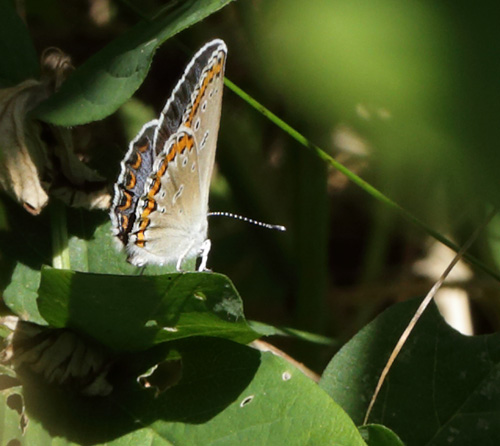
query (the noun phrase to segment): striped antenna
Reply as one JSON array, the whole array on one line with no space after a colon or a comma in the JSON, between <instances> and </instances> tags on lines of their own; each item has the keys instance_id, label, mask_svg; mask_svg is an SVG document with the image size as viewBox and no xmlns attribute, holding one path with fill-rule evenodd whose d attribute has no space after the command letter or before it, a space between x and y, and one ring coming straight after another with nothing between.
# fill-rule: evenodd
<instances>
[{"instance_id":1,"label":"striped antenna","mask_svg":"<svg viewBox=\"0 0 500 446\"><path fill-rule=\"evenodd\" d=\"M239 215L228 212L209 212L207 216L220 216L227 217L239 220L262 227L269 229L277 230L282 231L286 231L285 227L281 225L274 225L262 222L255 220Z\"/></svg>"}]
</instances>

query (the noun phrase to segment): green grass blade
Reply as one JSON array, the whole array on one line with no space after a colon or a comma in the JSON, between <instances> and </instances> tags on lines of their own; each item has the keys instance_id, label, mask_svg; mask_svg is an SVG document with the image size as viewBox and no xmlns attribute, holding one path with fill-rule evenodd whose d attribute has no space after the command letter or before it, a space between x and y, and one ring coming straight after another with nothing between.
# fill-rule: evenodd
<instances>
[{"instance_id":1,"label":"green grass blade","mask_svg":"<svg viewBox=\"0 0 500 446\"><path fill-rule=\"evenodd\" d=\"M384 194L347 168L277 116L233 83L229 79L225 78L225 85L241 98L302 145L315 152L317 156L342 173L353 182L373 197L398 213L405 219L414 225L420 228L429 235L456 252L459 252L460 247L433 229L397 203L386 196ZM466 253L464 256L470 263L478 267L491 276L500 281L500 274L473 256Z\"/></svg>"}]
</instances>

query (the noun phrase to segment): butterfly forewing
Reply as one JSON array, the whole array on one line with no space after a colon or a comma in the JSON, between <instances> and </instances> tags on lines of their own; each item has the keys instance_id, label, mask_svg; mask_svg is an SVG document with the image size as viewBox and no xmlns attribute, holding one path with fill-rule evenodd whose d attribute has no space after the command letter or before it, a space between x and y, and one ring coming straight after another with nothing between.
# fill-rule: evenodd
<instances>
[{"instance_id":1,"label":"butterfly forewing","mask_svg":"<svg viewBox=\"0 0 500 446\"><path fill-rule=\"evenodd\" d=\"M184 74L178 82L160 115L159 122L155 136L155 143L157 154L163 148L166 141L173 133L177 132L182 123L186 124L186 111L192 107L193 103L193 92L196 98L200 89L200 83L201 75L211 63L213 55L222 50L227 55L227 48L224 42L218 38L208 43L197 52L186 68Z\"/></svg>"},{"instance_id":2,"label":"butterfly forewing","mask_svg":"<svg viewBox=\"0 0 500 446\"><path fill-rule=\"evenodd\" d=\"M193 130L198 156L198 164L201 195L201 211L206 214L208 210L208 194L213 170L222 103L223 83L227 50L225 45L216 48L211 57L208 64L201 74L198 86L193 93L192 106L186 112L182 124L188 126Z\"/></svg>"}]
</instances>

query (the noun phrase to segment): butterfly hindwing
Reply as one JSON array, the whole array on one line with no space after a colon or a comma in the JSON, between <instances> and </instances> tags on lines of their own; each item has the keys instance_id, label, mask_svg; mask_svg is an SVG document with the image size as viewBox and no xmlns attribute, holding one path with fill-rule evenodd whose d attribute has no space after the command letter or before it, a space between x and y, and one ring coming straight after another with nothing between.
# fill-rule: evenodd
<instances>
[{"instance_id":1,"label":"butterfly hindwing","mask_svg":"<svg viewBox=\"0 0 500 446\"><path fill-rule=\"evenodd\" d=\"M131 239L128 249L131 262L137 264L148 262L153 263L168 263L177 261L180 256L189 256L192 249L195 256L201 244L206 239L207 227L207 219L206 212L202 213L198 206L201 201L201 194L198 178L198 154L195 147L194 136L191 129L182 127L178 132L173 134L167 141L164 148L154 165L154 173L149 177L147 185L148 194L140 199L137 208L136 220L131 232Z\"/></svg>"},{"instance_id":2,"label":"butterfly hindwing","mask_svg":"<svg viewBox=\"0 0 500 446\"><path fill-rule=\"evenodd\" d=\"M121 172L117 182L114 187L114 197L110 213L114 228L115 235L126 245L128 242L128 235L134 223L137 204L139 198L143 193L146 181L152 169L155 157L153 146L154 133L157 127L158 121L155 120L145 124L135 139L130 143L129 148L121 164Z\"/></svg>"}]
</instances>

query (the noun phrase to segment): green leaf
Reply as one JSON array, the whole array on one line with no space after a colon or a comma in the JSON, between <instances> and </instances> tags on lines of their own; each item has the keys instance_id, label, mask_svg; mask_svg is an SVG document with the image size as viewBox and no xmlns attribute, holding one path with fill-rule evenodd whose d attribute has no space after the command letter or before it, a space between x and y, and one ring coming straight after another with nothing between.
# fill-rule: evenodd
<instances>
[{"instance_id":1,"label":"green leaf","mask_svg":"<svg viewBox=\"0 0 500 446\"><path fill-rule=\"evenodd\" d=\"M43 264L51 263L51 237L46 237L50 227L51 203L49 209L40 216L34 217L12 201L4 198L8 219L7 230L0 231L0 247L5 265L2 265L2 272L5 276L5 287L4 295L6 303L11 310L25 320L41 324L45 324L38 311L36 302L37 292L40 282L40 270ZM126 254L118 248L119 242L112 236L111 225L105 212L68 209L69 250L71 259L71 268L78 271L99 273L136 275L140 273L140 269L126 262ZM145 274L164 274L175 270L175 266L152 266L146 267Z\"/></svg>"},{"instance_id":2,"label":"green leaf","mask_svg":"<svg viewBox=\"0 0 500 446\"><path fill-rule=\"evenodd\" d=\"M230 3L233 0L191 0L177 3L174 10L168 9L152 20L146 20L141 22L92 57L72 74L57 93L33 111L38 118L50 123L65 126L73 126L102 119L116 111L137 89L142 83L149 69L154 53L160 44L184 29L196 23Z\"/></svg>"},{"instance_id":3,"label":"green leaf","mask_svg":"<svg viewBox=\"0 0 500 446\"><path fill-rule=\"evenodd\" d=\"M372 424L371 424L360 427L360 432L363 438L369 446L404 446L404 444L401 440L396 434L386 427L382 425Z\"/></svg>"},{"instance_id":4,"label":"green leaf","mask_svg":"<svg viewBox=\"0 0 500 446\"><path fill-rule=\"evenodd\" d=\"M33 322L42 325L47 324L39 312L36 301L38 288L40 283L40 271L32 269L24 264L18 263L16 266L10 283L3 293L4 301L8 308L23 320Z\"/></svg>"},{"instance_id":5,"label":"green leaf","mask_svg":"<svg viewBox=\"0 0 500 446\"><path fill-rule=\"evenodd\" d=\"M80 233L72 236L69 241L69 248L71 260L71 269L83 272L89 272L109 274L120 274L136 275L140 273L141 269L131 264L126 261L126 255L120 243L116 238L112 236L112 229L111 224L108 220L94 229L90 219L86 214L79 212L78 218L74 219L79 221L79 224L85 228L91 235ZM164 273L176 272L175 265L164 266L150 265L145 270L146 275L166 274Z\"/></svg>"},{"instance_id":6,"label":"green leaf","mask_svg":"<svg viewBox=\"0 0 500 446\"><path fill-rule=\"evenodd\" d=\"M49 388L35 382L25 387L27 410L31 417L26 437L32 439L28 446L40 446L47 444L33 437L30 430L57 433L62 445L70 443L119 446L130 445L209 445L226 446L243 445L303 446L327 445L360 446L365 445L356 427L345 413L319 386L281 358L227 340L211 338L191 338L173 343L182 356L182 377L178 384L159 394L152 389L143 389L131 378L124 384L118 385L107 398L83 398L59 388Z\"/></svg>"},{"instance_id":7,"label":"green leaf","mask_svg":"<svg viewBox=\"0 0 500 446\"><path fill-rule=\"evenodd\" d=\"M11 369L0 364L0 445L21 444L15 443L16 439L19 443L22 439L22 432L24 404L22 396L22 388L14 373Z\"/></svg>"},{"instance_id":8,"label":"green leaf","mask_svg":"<svg viewBox=\"0 0 500 446\"><path fill-rule=\"evenodd\" d=\"M15 84L29 78L38 78L39 74L39 61L34 47L29 34L24 23L17 14L14 8L14 2L10 0L0 0L0 80L11 84Z\"/></svg>"},{"instance_id":9,"label":"green leaf","mask_svg":"<svg viewBox=\"0 0 500 446\"><path fill-rule=\"evenodd\" d=\"M54 327L68 327L87 335L113 349L123 351L142 350L159 343L187 337L205 335L225 338L245 343L255 340L259 335L249 327L244 318L241 300L229 279L222 275L210 273L187 273L158 276L120 276L83 273L43 268L38 303L42 316Z\"/></svg>"},{"instance_id":10,"label":"green leaf","mask_svg":"<svg viewBox=\"0 0 500 446\"><path fill-rule=\"evenodd\" d=\"M415 328L394 364L376 401L369 422L384 424L396 432L407 446L443 445L497 444L500 439L500 334L468 337L460 334L446 324L433 304L428 308ZM325 371L320 384L350 415L357 424L361 423L381 372L394 346L420 302L413 300L392 307L358 333L333 359Z\"/></svg>"}]
</instances>

